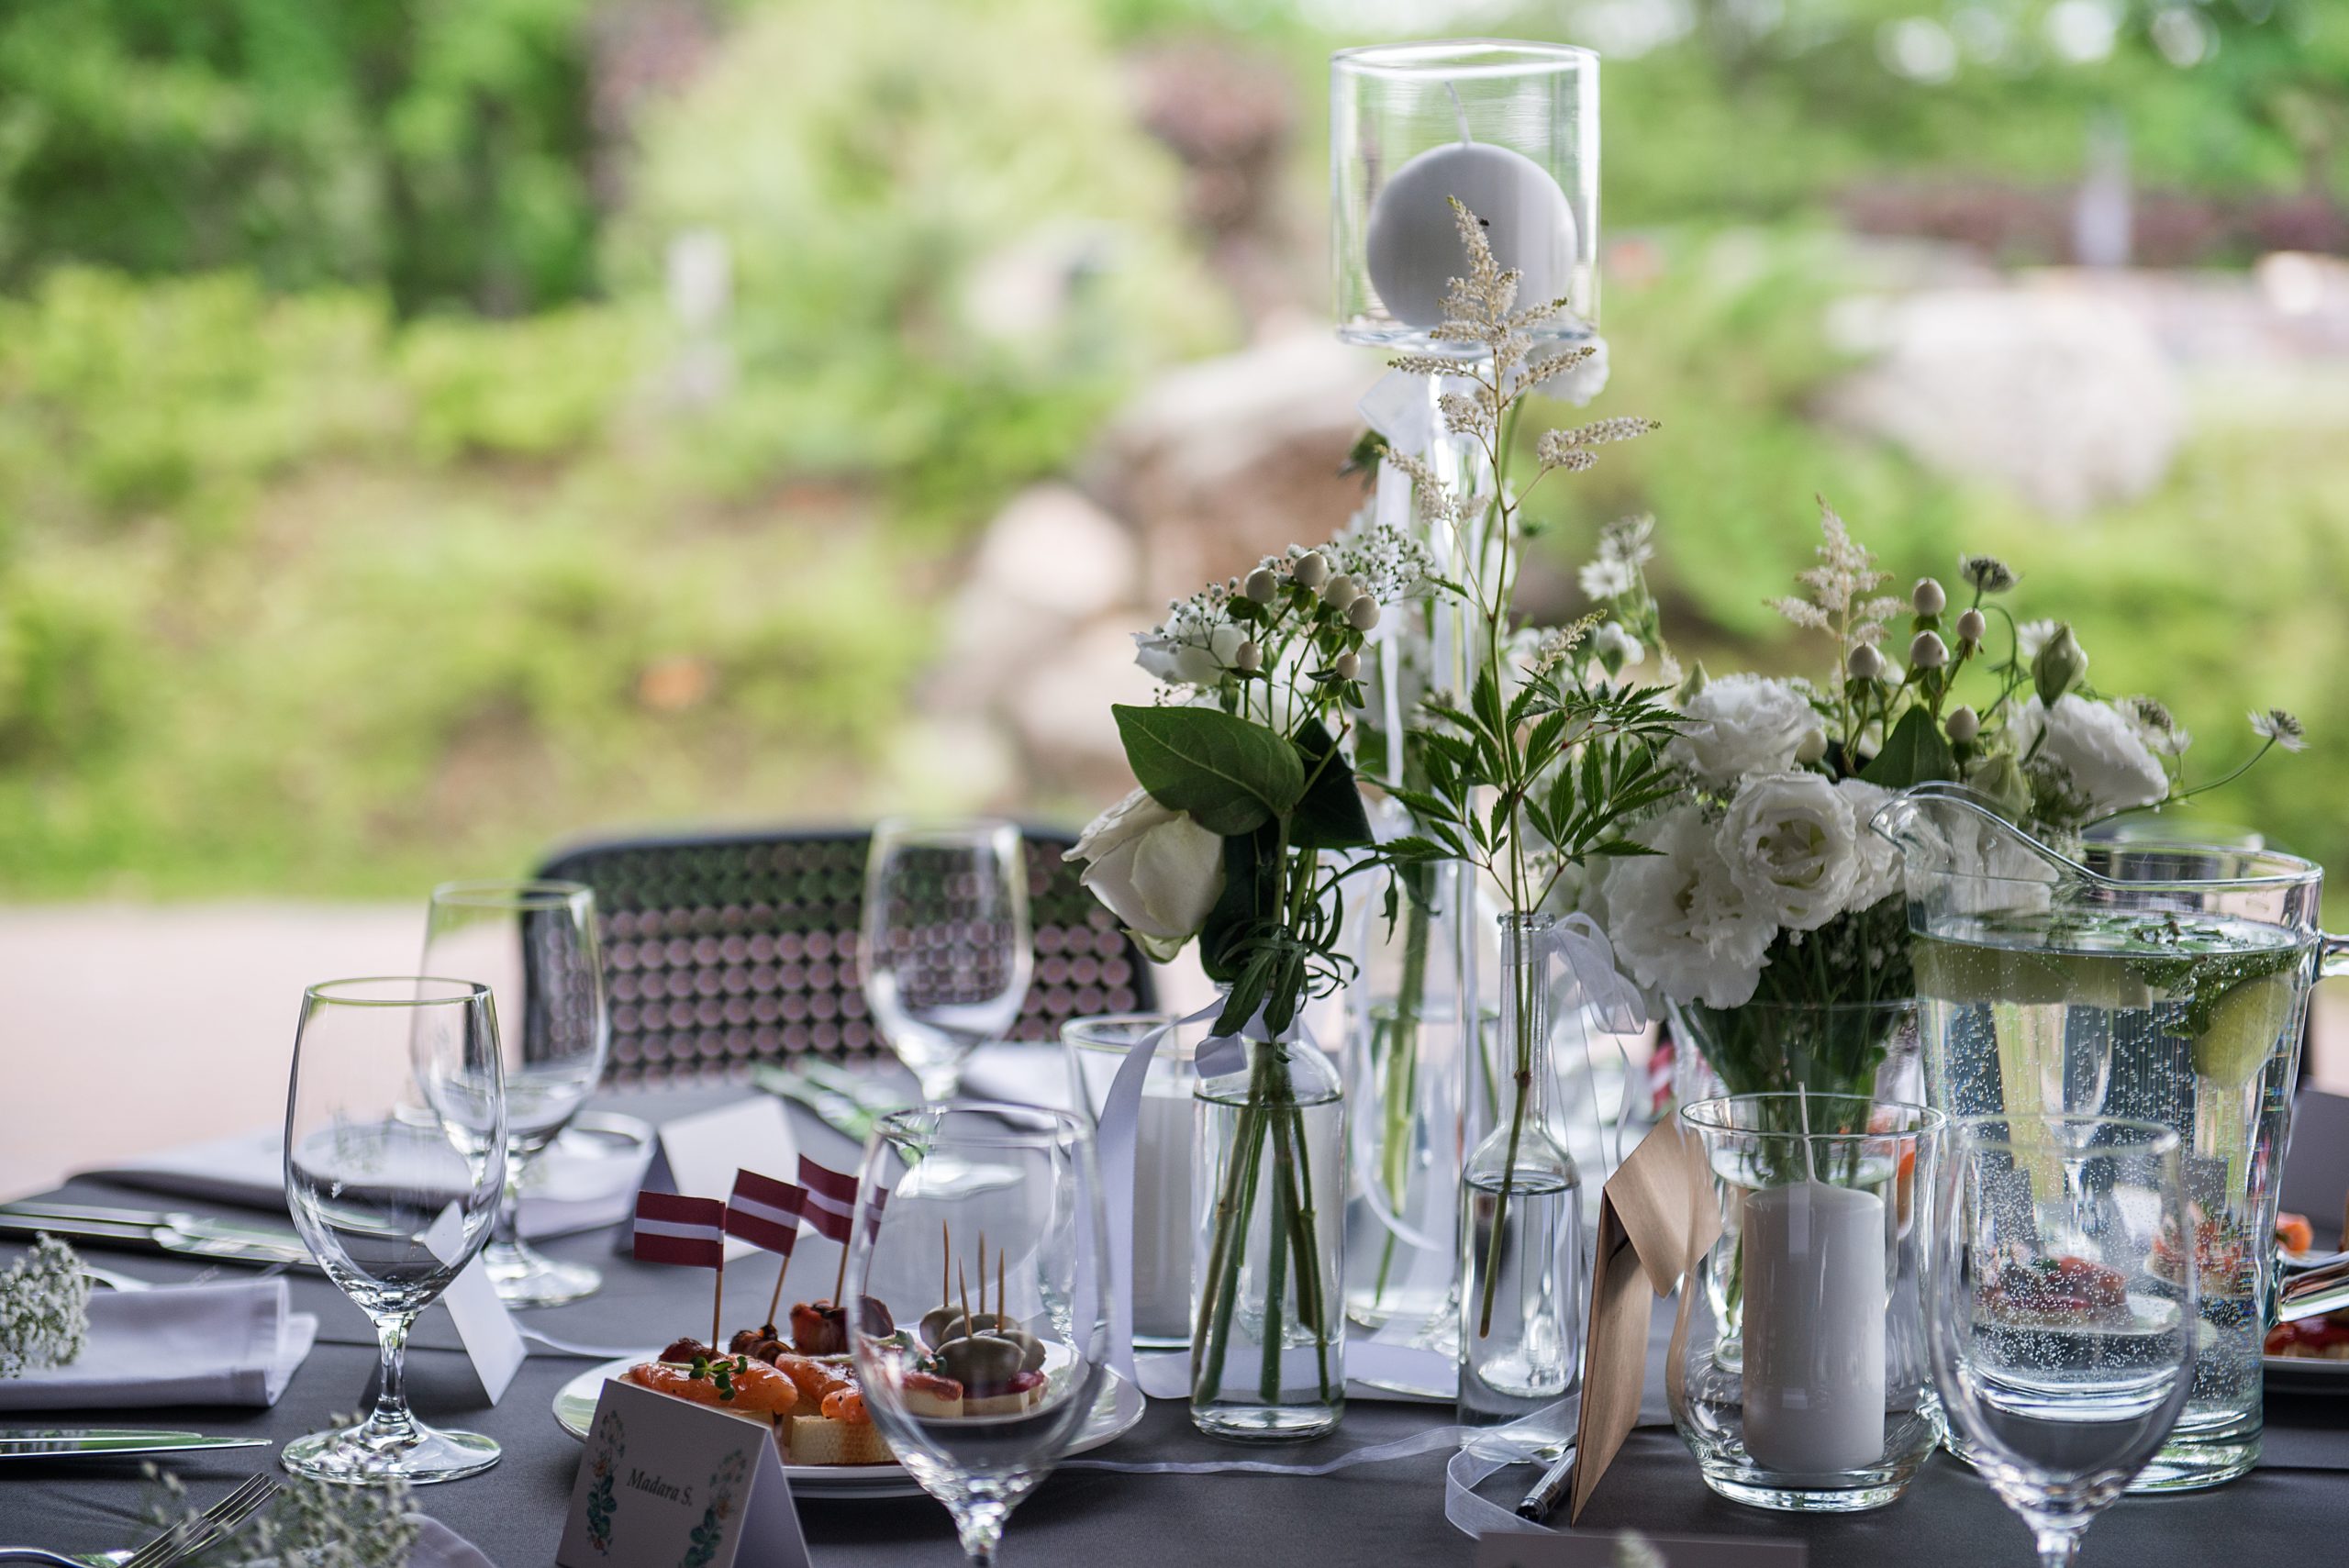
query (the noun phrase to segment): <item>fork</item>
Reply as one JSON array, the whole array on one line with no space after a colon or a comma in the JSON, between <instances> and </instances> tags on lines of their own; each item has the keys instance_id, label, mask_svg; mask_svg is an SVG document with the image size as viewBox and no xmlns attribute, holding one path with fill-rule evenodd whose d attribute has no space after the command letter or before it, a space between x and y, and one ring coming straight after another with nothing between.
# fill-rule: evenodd
<instances>
[{"instance_id":1,"label":"fork","mask_svg":"<svg viewBox=\"0 0 2349 1568\"><path fill-rule=\"evenodd\" d=\"M0 1562L50 1564L59 1568L172 1568L224 1540L275 1496L283 1483L273 1474L258 1473L249 1478L192 1521L169 1529L134 1551L106 1552L82 1556L67 1556L34 1547L0 1546Z\"/></svg>"}]
</instances>

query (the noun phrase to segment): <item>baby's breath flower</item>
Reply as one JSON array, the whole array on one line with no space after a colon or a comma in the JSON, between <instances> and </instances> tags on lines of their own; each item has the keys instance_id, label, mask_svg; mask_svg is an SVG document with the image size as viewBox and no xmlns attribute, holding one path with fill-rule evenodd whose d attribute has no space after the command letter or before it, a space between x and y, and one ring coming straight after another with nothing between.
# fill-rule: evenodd
<instances>
[{"instance_id":1,"label":"baby's breath flower","mask_svg":"<svg viewBox=\"0 0 2349 1568\"><path fill-rule=\"evenodd\" d=\"M45 1234L39 1237L32 1251L0 1274L0 1378L70 1364L85 1347L90 1284L72 1248Z\"/></svg>"},{"instance_id":2,"label":"baby's breath flower","mask_svg":"<svg viewBox=\"0 0 2349 1568\"><path fill-rule=\"evenodd\" d=\"M2250 721L2254 733L2285 751L2298 752L2306 747L2305 730L2301 722L2292 712L2277 707L2250 714Z\"/></svg>"}]
</instances>

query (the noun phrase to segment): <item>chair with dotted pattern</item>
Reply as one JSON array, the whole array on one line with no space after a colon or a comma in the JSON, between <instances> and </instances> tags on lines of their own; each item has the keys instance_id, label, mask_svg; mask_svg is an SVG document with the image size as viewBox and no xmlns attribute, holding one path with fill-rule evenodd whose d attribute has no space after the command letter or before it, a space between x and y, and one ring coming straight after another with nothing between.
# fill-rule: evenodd
<instances>
[{"instance_id":1,"label":"chair with dotted pattern","mask_svg":"<svg viewBox=\"0 0 2349 1568\"><path fill-rule=\"evenodd\" d=\"M814 830L593 841L559 849L538 874L585 884L595 891L609 990L612 1036L607 1083L624 1085L745 1081L755 1065L812 1057L843 1062L894 1060L867 1014L857 958L867 832ZM1156 1004L1147 959L1061 858L1073 841L1065 833L1024 828L1036 957L1032 984L1011 1035L1021 1040L1053 1040L1067 1018L1150 1009Z\"/></svg>"}]
</instances>

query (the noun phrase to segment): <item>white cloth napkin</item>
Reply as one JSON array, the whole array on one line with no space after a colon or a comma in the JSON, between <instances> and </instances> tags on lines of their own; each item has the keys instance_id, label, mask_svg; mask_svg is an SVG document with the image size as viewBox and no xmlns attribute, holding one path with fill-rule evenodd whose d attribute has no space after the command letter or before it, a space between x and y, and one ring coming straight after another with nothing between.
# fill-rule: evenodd
<instances>
[{"instance_id":1,"label":"white cloth napkin","mask_svg":"<svg viewBox=\"0 0 2349 1568\"><path fill-rule=\"evenodd\" d=\"M439 1521L428 1516L418 1516L419 1531L411 1550L407 1568L495 1568L489 1559L472 1543Z\"/></svg>"},{"instance_id":2,"label":"white cloth napkin","mask_svg":"<svg viewBox=\"0 0 2349 1568\"><path fill-rule=\"evenodd\" d=\"M283 1210L284 1204L282 1131L265 1129L181 1147L83 1174L133 1187L204 1202ZM540 1239L602 1228L629 1218L651 1152L649 1141L633 1158L578 1157L560 1140L530 1164L518 1217L518 1229L525 1238Z\"/></svg>"},{"instance_id":3,"label":"white cloth napkin","mask_svg":"<svg viewBox=\"0 0 2349 1568\"><path fill-rule=\"evenodd\" d=\"M318 1321L313 1315L290 1312L286 1281L273 1279L215 1284L161 1287L144 1291L99 1291L89 1302L89 1340L72 1365L0 1379L0 1411L216 1406L267 1407L274 1404L315 1342Z\"/></svg>"},{"instance_id":4,"label":"white cloth napkin","mask_svg":"<svg viewBox=\"0 0 2349 1568\"><path fill-rule=\"evenodd\" d=\"M1072 1109L1072 1087L1065 1048L1056 1043L1014 1042L993 1042L978 1048L965 1062L963 1079L965 1093L973 1096L1056 1109Z\"/></svg>"}]
</instances>

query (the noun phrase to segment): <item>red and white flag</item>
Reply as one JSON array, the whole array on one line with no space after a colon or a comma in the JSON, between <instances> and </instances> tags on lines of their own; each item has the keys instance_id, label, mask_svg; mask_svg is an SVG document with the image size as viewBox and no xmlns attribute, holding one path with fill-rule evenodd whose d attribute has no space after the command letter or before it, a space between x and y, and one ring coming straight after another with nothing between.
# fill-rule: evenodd
<instances>
[{"instance_id":1,"label":"red and white flag","mask_svg":"<svg viewBox=\"0 0 2349 1568\"><path fill-rule=\"evenodd\" d=\"M807 1193L803 1187L739 1167L732 1192L726 1207L724 1223L727 1234L743 1239L759 1248L789 1258L794 1249Z\"/></svg>"},{"instance_id":2,"label":"red and white flag","mask_svg":"<svg viewBox=\"0 0 2349 1568\"><path fill-rule=\"evenodd\" d=\"M845 1245L851 1234L860 1184L855 1177L833 1172L802 1156L799 1162L798 1176L807 1192L801 1213L818 1233ZM876 1229L888 1195L887 1189L877 1189L872 1198L868 1229Z\"/></svg>"},{"instance_id":3,"label":"red and white flag","mask_svg":"<svg viewBox=\"0 0 2349 1568\"><path fill-rule=\"evenodd\" d=\"M720 1200L642 1191L638 1196L633 1235L633 1255L638 1261L672 1265L718 1269L723 1267L726 1207Z\"/></svg>"}]
</instances>

